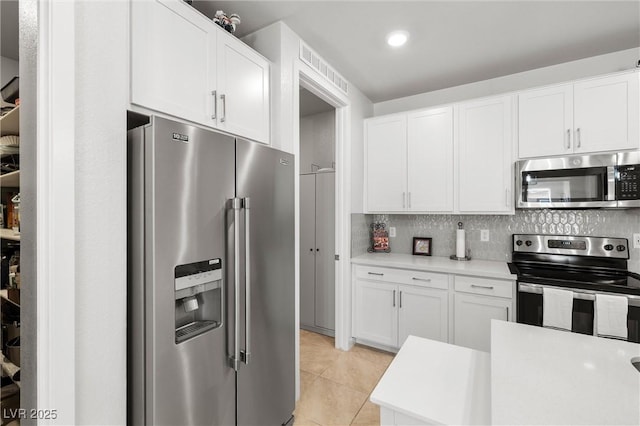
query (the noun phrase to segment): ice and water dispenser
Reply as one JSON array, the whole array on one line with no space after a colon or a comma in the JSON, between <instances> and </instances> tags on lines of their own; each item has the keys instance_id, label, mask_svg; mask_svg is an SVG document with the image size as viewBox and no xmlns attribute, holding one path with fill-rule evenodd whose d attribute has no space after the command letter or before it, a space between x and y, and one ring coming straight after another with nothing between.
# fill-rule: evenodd
<instances>
[{"instance_id":1,"label":"ice and water dispenser","mask_svg":"<svg viewBox=\"0 0 640 426\"><path fill-rule=\"evenodd\" d=\"M175 342L180 343L205 332L222 326L223 310L223 272L221 259L213 259L193 263L175 266Z\"/></svg>"}]
</instances>

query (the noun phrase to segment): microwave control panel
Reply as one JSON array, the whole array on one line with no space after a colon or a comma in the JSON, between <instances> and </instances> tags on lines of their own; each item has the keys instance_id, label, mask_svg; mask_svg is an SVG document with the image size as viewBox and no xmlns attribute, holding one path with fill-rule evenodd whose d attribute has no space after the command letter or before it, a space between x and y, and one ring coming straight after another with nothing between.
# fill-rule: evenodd
<instances>
[{"instance_id":1,"label":"microwave control panel","mask_svg":"<svg viewBox=\"0 0 640 426\"><path fill-rule=\"evenodd\" d=\"M616 199L621 200L636 200L640 199L640 192L638 186L640 182L640 165L622 165L617 167L618 177L616 184Z\"/></svg>"}]
</instances>

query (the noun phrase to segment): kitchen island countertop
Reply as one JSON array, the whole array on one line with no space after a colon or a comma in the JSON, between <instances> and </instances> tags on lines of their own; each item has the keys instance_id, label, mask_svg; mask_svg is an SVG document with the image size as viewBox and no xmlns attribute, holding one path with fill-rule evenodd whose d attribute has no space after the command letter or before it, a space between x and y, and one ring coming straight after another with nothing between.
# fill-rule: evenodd
<instances>
[{"instance_id":1,"label":"kitchen island countertop","mask_svg":"<svg viewBox=\"0 0 640 426\"><path fill-rule=\"evenodd\" d=\"M557 425L565 424L640 425L640 374L631 363L632 358L640 358L640 344L553 330L510 322L493 320L491 328L492 342L492 354L414 336L408 338L372 393L371 401L386 409L427 424L524 424Z\"/></svg>"}]
</instances>

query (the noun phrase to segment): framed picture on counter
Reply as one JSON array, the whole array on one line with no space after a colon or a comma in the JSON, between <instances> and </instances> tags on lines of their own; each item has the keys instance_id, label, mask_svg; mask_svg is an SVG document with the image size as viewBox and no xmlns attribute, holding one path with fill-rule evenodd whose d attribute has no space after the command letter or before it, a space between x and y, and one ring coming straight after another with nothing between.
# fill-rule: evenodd
<instances>
[{"instance_id":1,"label":"framed picture on counter","mask_svg":"<svg viewBox=\"0 0 640 426\"><path fill-rule=\"evenodd\" d=\"M418 237L413 237L413 255L417 255L432 256L432 238Z\"/></svg>"}]
</instances>

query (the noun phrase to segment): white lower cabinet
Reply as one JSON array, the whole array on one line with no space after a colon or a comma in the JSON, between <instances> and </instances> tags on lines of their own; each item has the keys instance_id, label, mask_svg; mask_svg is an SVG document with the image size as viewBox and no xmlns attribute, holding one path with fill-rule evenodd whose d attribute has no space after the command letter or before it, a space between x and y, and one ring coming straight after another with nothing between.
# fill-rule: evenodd
<instances>
[{"instance_id":1,"label":"white lower cabinet","mask_svg":"<svg viewBox=\"0 0 640 426\"><path fill-rule=\"evenodd\" d=\"M397 285L389 283L358 280L355 284L354 332L356 338L363 339L370 342L388 346L397 346L397 338L398 334L397 325L398 320L395 299Z\"/></svg>"},{"instance_id":2,"label":"white lower cabinet","mask_svg":"<svg viewBox=\"0 0 640 426\"><path fill-rule=\"evenodd\" d=\"M437 274L403 270L395 270L371 267L355 267L353 329L354 338L370 343L399 349L408 336L412 335L446 342L448 338L448 295L447 286L448 278L446 274ZM397 284L405 281L414 282L419 285ZM432 283L435 288L426 287Z\"/></svg>"},{"instance_id":3,"label":"white lower cabinet","mask_svg":"<svg viewBox=\"0 0 640 426\"><path fill-rule=\"evenodd\" d=\"M485 279L481 278L456 276L455 281L454 308L454 328L453 343L459 345L482 351L490 352L491 332L491 319L497 319L507 321L513 320L513 298L512 294L514 286L513 281Z\"/></svg>"},{"instance_id":4,"label":"white lower cabinet","mask_svg":"<svg viewBox=\"0 0 640 426\"><path fill-rule=\"evenodd\" d=\"M401 347L409 335L413 335L440 341L447 342L448 338L447 327L448 323L447 318L448 309L447 308L448 292L444 290L409 286L398 286L398 342L397 346Z\"/></svg>"}]
</instances>

